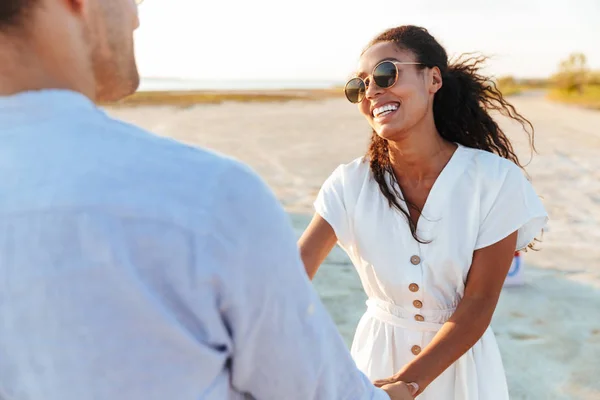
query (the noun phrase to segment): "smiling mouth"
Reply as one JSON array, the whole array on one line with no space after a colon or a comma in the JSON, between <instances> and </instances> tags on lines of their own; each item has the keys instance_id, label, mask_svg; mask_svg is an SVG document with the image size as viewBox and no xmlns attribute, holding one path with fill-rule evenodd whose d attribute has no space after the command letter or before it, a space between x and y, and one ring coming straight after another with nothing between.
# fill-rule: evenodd
<instances>
[{"instance_id":1,"label":"smiling mouth","mask_svg":"<svg viewBox=\"0 0 600 400\"><path fill-rule=\"evenodd\" d=\"M397 111L400 106L400 103L395 102L393 103L388 103L382 106L375 108L372 112L372 116L376 118L381 118L393 113L393 112Z\"/></svg>"}]
</instances>

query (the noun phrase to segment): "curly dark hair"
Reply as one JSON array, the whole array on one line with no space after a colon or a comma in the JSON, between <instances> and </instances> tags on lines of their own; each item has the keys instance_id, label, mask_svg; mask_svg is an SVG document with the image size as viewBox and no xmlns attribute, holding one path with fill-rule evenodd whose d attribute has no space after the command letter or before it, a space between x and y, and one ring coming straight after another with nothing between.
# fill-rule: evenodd
<instances>
[{"instance_id":1,"label":"curly dark hair","mask_svg":"<svg viewBox=\"0 0 600 400\"><path fill-rule=\"evenodd\" d=\"M28 13L37 2L37 0L0 0L0 31L5 30L8 28L14 28L20 26L24 21Z\"/></svg>"},{"instance_id":2,"label":"curly dark hair","mask_svg":"<svg viewBox=\"0 0 600 400\"><path fill-rule=\"evenodd\" d=\"M440 69L443 82L442 88L434 95L433 109L435 125L441 137L448 141L458 143L464 146L494 153L513 162L523 169L508 138L489 113L495 111L517 121L521 124L528 136L531 150L535 151L533 126L529 121L516 111L514 107L506 101L493 80L479 73L479 68L486 58L481 56L463 55L450 64L446 51L426 29L416 26L408 25L390 29L382 33L370 42L369 47L377 43L388 42L396 44L400 49L410 51L415 55L420 69L436 67ZM386 173L397 183L389 157L387 141L373 131L370 146L367 154L373 175L389 204L404 214L409 224L413 237L422 244L416 233L416 225L411 219L409 213L402 208L397 200L402 195L386 183ZM408 207L421 212L418 207L404 199Z\"/></svg>"}]
</instances>

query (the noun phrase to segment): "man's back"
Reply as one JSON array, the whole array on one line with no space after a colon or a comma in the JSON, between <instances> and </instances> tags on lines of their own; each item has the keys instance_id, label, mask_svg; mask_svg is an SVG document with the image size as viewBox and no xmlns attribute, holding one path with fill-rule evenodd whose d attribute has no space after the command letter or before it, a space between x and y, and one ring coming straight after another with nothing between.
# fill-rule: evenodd
<instances>
[{"instance_id":1,"label":"man's back","mask_svg":"<svg viewBox=\"0 0 600 400\"><path fill-rule=\"evenodd\" d=\"M373 389L356 370L333 325L308 282L295 248L295 241L283 211L261 181L251 171L235 161L149 134L111 119L81 95L65 91L47 91L0 98L0 173L0 355L0 399L55 400L116 399L225 399L245 391L258 398L369 398L386 395Z\"/></svg>"},{"instance_id":2,"label":"man's back","mask_svg":"<svg viewBox=\"0 0 600 400\"><path fill-rule=\"evenodd\" d=\"M214 349L197 346L195 341L218 327L212 323L203 328L198 323L207 317L219 321L216 307L200 307L194 310L185 310L186 303L215 304L217 291L209 289L219 278L209 260L199 260L196 244L204 239L199 236L216 228L211 226L223 206L222 176L243 172L237 164L206 152L190 149L109 119L82 96L64 91L41 95L29 93L0 101L1 129L0 232L0 387L4 387L9 398L19 393L28 394L22 398L46 398L53 393L67 394L64 398L86 398L86 393L67 393L70 387L88 390L98 383L123 379L121 390L135 390L150 393L147 386L171 385L181 393L181 398L195 398L221 371L226 361L228 343L214 343ZM139 387L135 377L140 373L146 387ZM195 376L197 387L182 385ZM106 387L99 391L107 393L116 388ZM138 368L141 361L148 367L143 371ZM156 398L165 398L159 389ZM115 340L113 335L128 335ZM216 360L209 364L202 359Z\"/></svg>"}]
</instances>

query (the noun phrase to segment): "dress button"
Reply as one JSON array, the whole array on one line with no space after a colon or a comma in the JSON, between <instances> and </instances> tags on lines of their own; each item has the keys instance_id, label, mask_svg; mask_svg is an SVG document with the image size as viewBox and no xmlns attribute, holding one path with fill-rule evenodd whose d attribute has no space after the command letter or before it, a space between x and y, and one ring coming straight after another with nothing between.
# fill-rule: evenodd
<instances>
[{"instance_id":1,"label":"dress button","mask_svg":"<svg viewBox=\"0 0 600 400\"><path fill-rule=\"evenodd\" d=\"M416 321L423 322L425 320L423 316L419 314L416 314L418 315L414 315L416 316L414 317Z\"/></svg>"},{"instance_id":2,"label":"dress button","mask_svg":"<svg viewBox=\"0 0 600 400\"><path fill-rule=\"evenodd\" d=\"M419 264L421 260L419 256L415 255L411 257L410 260L413 265L417 265Z\"/></svg>"},{"instance_id":3,"label":"dress button","mask_svg":"<svg viewBox=\"0 0 600 400\"><path fill-rule=\"evenodd\" d=\"M421 347L417 345L416 345L411 348L411 352L415 355L416 355L420 354L421 350Z\"/></svg>"},{"instance_id":4,"label":"dress button","mask_svg":"<svg viewBox=\"0 0 600 400\"><path fill-rule=\"evenodd\" d=\"M414 307L419 309L422 308L423 304L422 302L418 300L414 300L413 303L413 305Z\"/></svg>"},{"instance_id":5,"label":"dress button","mask_svg":"<svg viewBox=\"0 0 600 400\"><path fill-rule=\"evenodd\" d=\"M413 283L412 282L409 286L409 290L412 292L417 292L419 290L419 286L417 284Z\"/></svg>"}]
</instances>

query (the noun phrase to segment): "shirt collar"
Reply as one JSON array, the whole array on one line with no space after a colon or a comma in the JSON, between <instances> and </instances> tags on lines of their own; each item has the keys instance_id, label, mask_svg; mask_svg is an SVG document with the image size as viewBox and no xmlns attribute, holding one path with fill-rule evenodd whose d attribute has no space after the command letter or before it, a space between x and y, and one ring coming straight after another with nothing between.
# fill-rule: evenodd
<instances>
[{"instance_id":1,"label":"shirt collar","mask_svg":"<svg viewBox=\"0 0 600 400\"><path fill-rule=\"evenodd\" d=\"M67 111L74 113L88 112L99 110L91 100L82 94L74 91L58 89L42 89L44 90L27 91L7 96L0 96L0 119L3 125L8 123L29 122L33 122L39 120L52 118Z\"/></svg>"}]
</instances>

